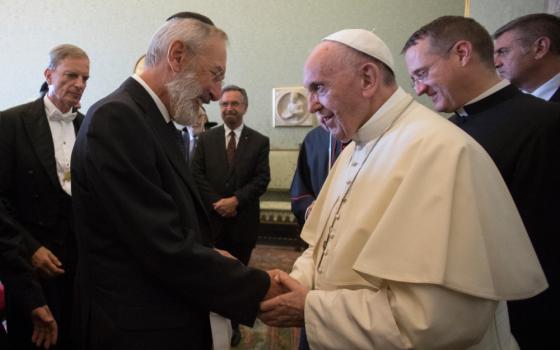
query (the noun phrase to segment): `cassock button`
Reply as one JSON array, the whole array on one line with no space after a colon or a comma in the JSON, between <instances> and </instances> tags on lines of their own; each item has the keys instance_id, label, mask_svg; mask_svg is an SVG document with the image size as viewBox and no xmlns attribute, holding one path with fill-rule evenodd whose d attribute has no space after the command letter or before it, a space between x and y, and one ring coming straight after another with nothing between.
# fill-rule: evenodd
<instances>
[{"instance_id":1,"label":"cassock button","mask_svg":"<svg viewBox=\"0 0 560 350\"><path fill-rule=\"evenodd\" d=\"M340 218L340 214L336 214L335 219L335 220L339 220Z\"/></svg>"},{"instance_id":2,"label":"cassock button","mask_svg":"<svg viewBox=\"0 0 560 350\"><path fill-rule=\"evenodd\" d=\"M347 180L346 183L348 185L349 185L353 182L351 180Z\"/></svg>"},{"instance_id":3,"label":"cassock button","mask_svg":"<svg viewBox=\"0 0 560 350\"><path fill-rule=\"evenodd\" d=\"M330 239L334 239L334 234L330 234L329 237Z\"/></svg>"},{"instance_id":4,"label":"cassock button","mask_svg":"<svg viewBox=\"0 0 560 350\"><path fill-rule=\"evenodd\" d=\"M351 165L352 166L354 167L358 165L358 163L356 162L352 162Z\"/></svg>"},{"instance_id":5,"label":"cassock button","mask_svg":"<svg viewBox=\"0 0 560 350\"><path fill-rule=\"evenodd\" d=\"M328 251L324 251L324 256L327 256L328 255Z\"/></svg>"}]
</instances>

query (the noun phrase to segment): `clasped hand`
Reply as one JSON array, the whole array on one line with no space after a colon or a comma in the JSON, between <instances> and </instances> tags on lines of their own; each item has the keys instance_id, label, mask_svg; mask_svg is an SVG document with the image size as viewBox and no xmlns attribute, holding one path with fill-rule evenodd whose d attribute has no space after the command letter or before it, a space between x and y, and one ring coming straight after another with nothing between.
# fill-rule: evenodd
<instances>
[{"instance_id":1,"label":"clasped hand","mask_svg":"<svg viewBox=\"0 0 560 350\"><path fill-rule=\"evenodd\" d=\"M275 327L302 327L304 324L304 314L305 300L308 293L309 289L302 285L296 280L290 277L286 272L279 270L268 271L271 281L271 286L264 300L260 305L260 313L258 317L267 325Z\"/></svg>"},{"instance_id":2,"label":"clasped hand","mask_svg":"<svg viewBox=\"0 0 560 350\"><path fill-rule=\"evenodd\" d=\"M237 211L236 209L239 203L238 202L237 197L233 196L231 197L223 198L214 203L213 202L213 207L216 212L223 217L233 217L237 215Z\"/></svg>"},{"instance_id":3,"label":"clasped hand","mask_svg":"<svg viewBox=\"0 0 560 350\"><path fill-rule=\"evenodd\" d=\"M40 246L31 257L32 266L39 271L40 274L45 277L55 277L64 273L65 271L61 268L62 264L60 261L50 250L43 246Z\"/></svg>"}]
</instances>

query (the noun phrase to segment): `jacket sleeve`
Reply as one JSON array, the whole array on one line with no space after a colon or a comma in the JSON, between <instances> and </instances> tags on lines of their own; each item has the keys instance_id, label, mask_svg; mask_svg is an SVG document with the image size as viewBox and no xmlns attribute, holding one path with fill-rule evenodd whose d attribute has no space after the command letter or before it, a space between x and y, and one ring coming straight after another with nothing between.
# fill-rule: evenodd
<instances>
[{"instance_id":1,"label":"jacket sleeve","mask_svg":"<svg viewBox=\"0 0 560 350\"><path fill-rule=\"evenodd\" d=\"M498 302L470 296L435 285L403 283L388 281L380 290L366 289L341 289L329 291L319 290L310 291L305 302L305 322L308 340L312 348L329 349L449 349L465 349L480 342L493 319Z\"/></svg>"},{"instance_id":2,"label":"jacket sleeve","mask_svg":"<svg viewBox=\"0 0 560 350\"><path fill-rule=\"evenodd\" d=\"M0 278L7 288L18 292L12 294L16 303L20 304L23 308L29 312L38 307L46 304L40 285L35 279L24 248L24 239L21 233L22 229L15 224L12 219L6 216L4 208L0 206Z\"/></svg>"},{"instance_id":3,"label":"jacket sleeve","mask_svg":"<svg viewBox=\"0 0 560 350\"><path fill-rule=\"evenodd\" d=\"M21 117L18 112L0 112L0 201L4 208L5 214L15 221L13 197L13 192L17 177L15 173L16 171L15 163L17 154L15 147L16 143L16 134L17 134L15 122ZM37 240L26 230L21 227L20 234L23 239L23 243L28 251L32 254L43 245Z\"/></svg>"},{"instance_id":4,"label":"jacket sleeve","mask_svg":"<svg viewBox=\"0 0 560 350\"><path fill-rule=\"evenodd\" d=\"M317 194L313 193L312 187L310 181L310 170L308 166L305 139L299 152L297 166L292 181L290 189L291 203L292 211L296 217L300 226L303 226L306 220L305 216L307 209L313 202L316 198Z\"/></svg>"}]
</instances>

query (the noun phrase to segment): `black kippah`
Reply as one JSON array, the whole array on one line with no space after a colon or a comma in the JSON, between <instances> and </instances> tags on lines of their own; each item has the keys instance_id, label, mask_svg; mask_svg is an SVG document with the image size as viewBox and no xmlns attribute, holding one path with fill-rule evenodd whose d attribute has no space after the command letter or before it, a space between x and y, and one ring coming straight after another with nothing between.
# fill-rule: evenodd
<instances>
[{"instance_id":1,"label":"black kippah","mask_svg":"<svg viewBox=\"0 0 560 350\"><path fill-rule=\"evenodd\" d=\"M48 88L48 84L45 80L45 82L43 82L39 90L39 94L42 96L48 92L49 86Z\"/></svg>"},{"instance_id":2,"label":"black kippah","mask_svg":"<svg viewBox=\"0 0 560 350\"><path fill-rule=\"evenodd\" d=\"M172 15L168 18L165 20L167 21L178 18L179 19L194 19L210 25L215 26L214 25L213 21L209 18L201 14L193 12L189 12L187 11L185 12L179 12Z\"/></svg>"}]
</instances>

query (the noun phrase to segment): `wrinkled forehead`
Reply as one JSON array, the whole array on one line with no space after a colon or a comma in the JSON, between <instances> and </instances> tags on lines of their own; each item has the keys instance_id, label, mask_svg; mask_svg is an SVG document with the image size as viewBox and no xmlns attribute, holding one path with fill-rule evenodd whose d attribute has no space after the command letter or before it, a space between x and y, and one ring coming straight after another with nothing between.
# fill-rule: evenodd
<instances>
[{"instance_id":1,"label":"wrinkled forehead","mask_svg":"<svg viewBox=\"0 0 560 350\"><path fill-rule=\"evenodd\" d=\"M343 67L337 67L337 62L340 62L339 58L342 50L342 45L334 42L327 41L323 41L314 48L306 61L304 68L304 83L306 86L313 82L313 79L317 79L319 77L331 76L337 69Z\"/></svg>"},{"instance_id":2,"label":"wrinkled forehead","mask_svg":"<svg viewBox=\"0 0 560 350\"><path fill-rule=\"evenodd\" d=\"M497 45L504 46L508 46L512 44L513 42L522 38L523 33L516 29L512 29L510 30L505 32L495 39L494 38L494 42L495 48Z\"/></svg>"},{"instance_id":3,"label":"wrinkled forehead","mask_svg":"<svg viewBox=\"0 0 560 350\"><path fill-rule=\"evenodd\" d=\"M242 102L243 100L243 96L241 92L236 90L228 90L223 93L220 99L220 101L237 101Z\"/></svg>"},{"instance_id":4,"label":"wrinkled forehead","mask_svg":"<svg viewBox=\"0 0 560 350\"><path fill-rule=\"evenodd\" d=\"M89 74L89 59L86 57L67 57L61 60L60 60L56 67L55 67L53 71L56 72L71 71L76 72L82 74Z\"/></svg>"}]
</instances>

